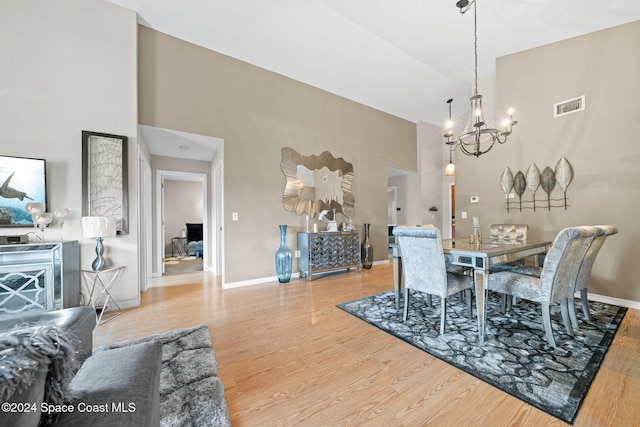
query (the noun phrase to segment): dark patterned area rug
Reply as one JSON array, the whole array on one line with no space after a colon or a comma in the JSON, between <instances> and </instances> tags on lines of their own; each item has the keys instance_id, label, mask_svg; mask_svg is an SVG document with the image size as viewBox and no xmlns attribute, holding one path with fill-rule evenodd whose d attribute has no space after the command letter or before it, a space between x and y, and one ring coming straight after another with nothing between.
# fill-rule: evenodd
<instances>
[{"instance_id":1,"label":"dark patterned area rug","mask_svg":"<svg viewBox=\"0 0 640 427\"><path fill-rule=\"evenodd\" d=\"M491 294L488 301L485 343L482 347L478 342L476 317L468 321L465 303L452 297L448 301L446 330L444 335L439 336L440 312L439 298L433 297L434 308L428 308L424 294L411 292L409 317L405 323L402 319L402 309L395 309L394 291L390 291L337 306L343 310L448 363L568 423L572 424L627 309L622 307L590 301L592 321L584 322L579 308L580 327L573 339L563 330L559 305L552 306L552 321L557 348L553 349L546 342L539 305L521 299L506 315L499 312L499 297Z\"/></svg>"},{"instance_id":2,"label":"dark patterned area rug","mask_svg":"<svg viewBox=\"0 0 640 427\"><path fill-rule=\"evenodd\" d=\"M224 389L221 381L217 374L217 364L206 324L187 329L180 329L161 334L152 335L140 339L127 341L110 345L108 348L116 348L148 341L158 341L162 343L162 368L160 376L160 426L230 426L228 410L224 396Z\"/></svg>"}]
</instances>

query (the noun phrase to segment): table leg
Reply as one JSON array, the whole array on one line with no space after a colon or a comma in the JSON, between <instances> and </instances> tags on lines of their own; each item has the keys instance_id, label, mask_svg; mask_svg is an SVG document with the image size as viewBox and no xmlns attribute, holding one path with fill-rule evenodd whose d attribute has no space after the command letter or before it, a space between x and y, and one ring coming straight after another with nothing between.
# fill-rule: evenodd
<instances>
[{"instance_id":1,"label":"table leg","mask_svg":"<svg viewBox=\"0 0 640 427\"><path fill-rule=\"evenodd\" d=\"M486 304L486 282L488 279L486 272L484 270L474 269L474 280L476 296L476 303L478 323L479 344L484 344L485 328Z\"/></svg>"}]
</instances>

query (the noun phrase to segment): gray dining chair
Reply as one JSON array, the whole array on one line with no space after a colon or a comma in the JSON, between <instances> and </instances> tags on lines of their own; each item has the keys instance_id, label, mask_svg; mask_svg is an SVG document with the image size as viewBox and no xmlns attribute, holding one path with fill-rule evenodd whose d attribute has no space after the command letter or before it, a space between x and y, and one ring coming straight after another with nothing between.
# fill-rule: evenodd
<instances>
[{"instance_id":1,"label":"gray dining chair","mask_svg":"<svg viewBox=\"0 0 640 427\"><path fill-rule=\"evenodd\" d=\"M491 224L489 230L489 239L494 242L502 243L519 242L526 242L529 228L528 224ZM512 269L525 266L524 260L519 260L511 263L494 265L489 268L491 273L503 271L512 271Z\"/></svg>"},{"instance_id":2,"label":"gray dining chair","mask_svg":"<svg viewBox=\"0 0 640 427\"><path fill-rule=\"evenodd\" d=\"M491 240L506 241L526 241L529 227L527 224L491 224L489 230L489 237Z\"/></svg>"},{"instance_id":3,"label":"gray dining chair","mask_svg":"<svg viewBox=\"0 0 640 427\"><path fill-rule=\"evenodd\" d=\"M569 311L569 299L573 299L574 289L579 270L585 255L593 240L599 232L596 227L589 226L568 227L558 233L546 257L539 277L507 271L490 274L488 278L488 289L497 292L540 303L542 308L542 318L547 341L551 347L555 347L555 341L552 330L550 314L550 306L556 302L560 304L563 322L566 330L570 336L574 336Z\"/></svg>"},{"instance_id":4,"label":"gray dining chair","mask_svg":"<svg viewBox=\"0 0 640 427\"><path fill-rule=\"evenodd\" d=\"M408 317L409 301L409 289L440 297L441 309L440 334L444 334L446 319L446 300L449 296L462 291L466 291L466 300L469 320L472 320L471 289L475 285L472 276L447 272L440 231L437 227L429 225L425 226L405 227L395 227L393 233L397 238L402 256L402 263L404 279L404 309L403 318L406 322Z\"/></svg>"},{"instance_id":5,"label":"gray dining chair","mask_svg":"<svg viewBox=\"0 0 640 427\"><path fill-rule=\"evenodd\" d=\"M591 244L586 252L579 269L575 283L574 292L580 292L581 302L584 320L591 321L588 304L588 293L587 289L593 265L597 256L607 237L618 233L618 229L610 225L596 225L595 227L598 231L597 236L592 240ZM577 330L578 324L575 307L574 298L570 298L570 305L573 325Z\"/></svg>"}]
</instances>

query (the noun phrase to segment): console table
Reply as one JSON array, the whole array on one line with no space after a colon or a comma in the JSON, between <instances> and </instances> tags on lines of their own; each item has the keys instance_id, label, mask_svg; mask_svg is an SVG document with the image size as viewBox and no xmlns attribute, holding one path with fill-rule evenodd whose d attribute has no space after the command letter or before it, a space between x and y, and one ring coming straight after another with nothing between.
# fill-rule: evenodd
<instances>
[{"instance_id":1,"label":"console table","mask_svg":"<svg viewBox=\"0 0 640 427\"><path fill-rule=\"evenodd\" d=\"M298 268L301 277L305 277L310 281L313 274L335 270L357 268L358 273L361 267L360 240L358 232L298 232L297 236L300 255L298 263Z\"/></svg>"},{"instance_id":2,"label":"console table","mask_svg":"<svg viewBox=\"0 0 640 427\"><path fill-rule=\"evenodd\" d=\"M78 241L67 241L65 242L23 244L0 246L0 316L35 310L50 311L79 305L80 286Z\"/></svg>"}]
</instances>

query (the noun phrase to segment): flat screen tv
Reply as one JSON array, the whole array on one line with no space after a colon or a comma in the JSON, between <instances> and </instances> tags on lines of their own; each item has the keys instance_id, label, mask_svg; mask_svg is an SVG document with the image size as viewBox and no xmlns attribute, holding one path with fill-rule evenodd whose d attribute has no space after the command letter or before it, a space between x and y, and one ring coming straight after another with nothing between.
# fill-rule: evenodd
<instances>
[{"instance_id":1,"label":"flat screen tv","mask_svg":"<svg viewBox=\"0 0 640 427\"><path fill-rule=\"evenodd\" d=\"M46 195L46 163L44 159L40 159L6 156L0 155L0 227L25 227L34 225L31 215L25 209L25 204L34 202L41 203L47 210Z\"/></svg>"}]
</instances>

